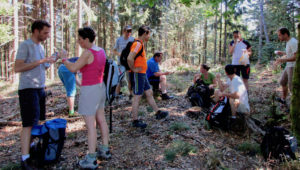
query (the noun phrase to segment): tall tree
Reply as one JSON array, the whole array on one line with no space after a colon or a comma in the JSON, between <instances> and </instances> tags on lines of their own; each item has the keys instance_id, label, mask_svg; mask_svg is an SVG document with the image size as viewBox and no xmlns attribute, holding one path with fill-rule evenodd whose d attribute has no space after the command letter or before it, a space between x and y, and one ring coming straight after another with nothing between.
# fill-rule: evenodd
<instances>
[{"instance_id":1,"label":"tall tree","mask_svg":"<svg viewBox=\"0 0 300 170\"><path fill-rule=\"evenodd\" d=\"M78 29L82 27L82 0L77 0L77 30L74 32L77 32L75 33L78 40L78 36L77 31ZM78 43L76 43L76 47L75 52L76 56L80 56L81 53L81 49Z\"/></svg>"},{"instance_id":2,"label":"tall tree","mask_svg":"<svg viewBox=\"0 0 300 170\"><path fill-rule=\"evenodd\" d=\"M218 22L217 24L218 20L217 14L215 14L214 30L214 64L216 64L216 60L217 50L217 28ZM216 10L217 12L217 8L216 6Z\"/></svg>"},{"instance_id":3,"label":"tall tree","mask_svg":"<svg viewBox=\"0 0 300 170\"><path fill-rule=\"evenodd\" d=\"M54 13L53 4L53 0L49 0L49 3L50 7L49 5L50 15L50 23L51 27L50 31L51 29L50 34L50 54L53 54L54 52L54 37L53 32L54 34L54 29L55 27L53 26L54 20ZM53 80L54 80L54 64L51 64L50 69L50 79Z\"/></svg>"},{"instance_id":4,"label":"tall tree","mask_svg":"<svg viewBox=\"0 0 300 170\"><path fill-rule=\"evenodd\" d=\"M208 27L207 18L205 18L204 25L204 32L203 45L203 49L204 53L202 61L204 63L206 63L207 57L207 31Z\"/></svg>"},{"instance_id":5,"label":"tall tree","mask_svg":"<svg viewBox=\"0 0 300 170\"><path fill-rule=\"evenodd\" d=\"M222 58L224 64L226 62L227 48L227 30L228 18L227 14L228 4L228 0L225 0L225 13L224 20L225 18L224 31L224 37L223 52L223 56Z\"/></svg>"},{"instance_id":6,"label":"tall tree","mask_svg":"<svg viewBox=\"0 0 300 170\"><path fill-rule=\"evenodd\" d=\"M258 56L258 62L259 64L262 58L262 44L263 30L262 18L260 14L259 21L259 41Z\"/></svg>"},{"instance_id":7,"label":"tall tree","mask_svg":"<svg viewBox=\"0 0 300 170\"><path fill-rule=\"evenodd\" d=\"M13 47L13 51L11 59L11 63L13 63L15 59L17 50L18 48L19 35L18 34L18 21L19 23L18 16L18 2L17 0L13 0L14 13L13 26L14 36ZM14 69L11 69L11 72L12 77L11 79L13 83L15 80L15 78Z\"/></svg>"},{"instance_id":8,"label":"tall tree","mask_svg":"<svg viewBox=\"0 0 300 170\"><path fill-rule=\"evenodd\" d=\"M220 15L221 13L220 18L220 29L219 34L220 32L219 37L219 60L218 58L219 63L221 63L222 53L222 19L223 17L222 12L223 6L222 8L222 3L220 3Z\"/></svg>"},{"instance_id":9,"label":"tall tree","mask_svg":"<svg viewBox=\"0 0 300 170\"><path fill-rule=\"evenodd\" d=\"M110 55L112 59L113 57L113 52L112 52L114 45L115 38L114 37L114 15L115 11L114 13L115 9L115 0L110 0L111 9L110 10Z\"/></svg>"},{"instance_id":10,"label":"tall tree","mask_svg":"<svg viewBox=\"0 0 300 170\"><path fill-rule=\"evenodd\" d=\"M264 0L260 0L260 14L261 22L264 28L264 32L267 44L268 42L269 44L269 38L267 30L267 26L265 22L263 8L264 4Z\"/></svg>"}]
</instances>

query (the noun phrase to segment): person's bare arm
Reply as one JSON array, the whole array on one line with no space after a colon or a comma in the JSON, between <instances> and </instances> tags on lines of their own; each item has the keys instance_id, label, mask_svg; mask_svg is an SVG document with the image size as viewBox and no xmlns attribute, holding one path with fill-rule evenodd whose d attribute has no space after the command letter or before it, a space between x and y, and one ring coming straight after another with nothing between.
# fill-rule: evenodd
<instances>
[{"instance_id":1,"label":"person's bare arm","mask_svg":"<svg viewBox=\"0 0 300 170\"><path fill-rule=\"evenodd\" d=\"M134 59L137 54L134 52L130 52L128 57L127 60L129 68L134 72L138 72L141 71L142 68L140 67L134 67Z\"/></svg>"},{"instance_id":2,"label":"person's bare arm","mask_svg":"<svg viewBox=\"0 0 300 170\"><path fill-rule=\"evenodd\" d=\"M81 54L81 55L78 60L74 63L70 62L66 60L63 64L68 68L68 70L74 73L78 71L84 66L87 64L88 64L89 59L92 55L92 53L90 51L86 50Z\"/></svg>"},{"instance_id":3,"label":"person's bare arm","mask_svg":"<svg viewBox=\"0 0 300 170\"><path fill-rule=\"evenodd\" d=\"M225 96L229 98L235 99L239 99L240 96L238 92L233 92L235 93L221 93L221 96Z\"/></svg>"},{"instance_id":4,"label":"person's bare arm","mask_svg":"<svg viewBox=\"0 0 300 170\"><path fill-rule=\"evenodd\" d=\"M121 56L121 52L120 54L116 49L113 49L113 51L114 55Z\"/></svg>"},{"instance_id":5,"label":"person's bare arm","mask_svg":"<svg viewBox=\"0 0 300 170\"><path fill-rule=\"evenodd\" d=\"M78 75L78 72L75 76L76 84L79 86L81 86L81 80Z\"/></svg>"},{"instance_id":6,"label":"person's bare arm","mask_svg":"<svg viewBox=\"0 0 300 170\"><path fill-rule=\"evenodd\" d=\"M232 55L236 46L236 45L237 44L235 40L233 45L229 45L229 53Z\"/></svg>"},{"instance_id":7,"label":"person's bare arm","mask_svg":"<svg viewBox=\"0 0 300 170\"><path fill-rule=\"evenodd\" d=\"M25 60L17 59L16 58L15 65L14 69L16 73L19 72L23 72L28 71L33 69L41 64L46 63L50 63L54 61L51 58L47 57L48 58L44 58L31 63L25 63Z\"/></svg>"},{"instance_id":8,"label":"person's bare arm","mask_svg":"<svg viewBox=\"0 0 300 170\"><path fill-rule=\"evenodd\" d=\"M249 58L250 58L250 57L252 54L252 47L251 47L247 49Z\"/></svg>"}]
</instances>

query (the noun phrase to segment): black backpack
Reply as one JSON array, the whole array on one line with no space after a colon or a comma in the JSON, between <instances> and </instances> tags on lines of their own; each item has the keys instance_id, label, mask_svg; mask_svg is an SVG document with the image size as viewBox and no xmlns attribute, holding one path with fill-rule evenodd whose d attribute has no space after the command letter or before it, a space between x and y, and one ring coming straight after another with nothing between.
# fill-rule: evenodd
<instances>
[{"instance_id":1,"label":"black backpack","mask_svg":"<svg viewBox=\"0 0 300 170\"><path fill-rule=\"evenodd\" d=\"M260 147L261 147L261 151L265 159L272 158L278 159L281 161L289 160L291 159L295 160L296 158L295 153L294 153L297 147L297 142L295 137L291 136L290 135L289 131L282 127L276 127L276 126L267 130Z\"/></svg>"},{"instance_id":2,"label":"black backpack","mask_svg":"<svg viewBox=\"0 0 300 170\"><path fill-rule=\"evenodd\" d=\"M210 90L208 86L201 80L197 80L195 84L195 85L189 87L188 91L187 92L187 96L189 99L192 105L193 106L197 106L207 108L209 108L211 104L210 94Z\"/></svg>"},{"instance_id":3,"label":"black backpack","mask_svg":"<svg viewBox=\"0 0 300 170\"><path fill-rule=\"evenodd\" d=\"M221 97L223 98L215 104L207 115L206 118L206 119L209 123L212 126L220 128L224 130L229 130L229 125L230 125L229 121L229 117L231 114L231 110L229 102L229 98L225 97Z\"/></svg>"},{"instance_id":4,"label":"black backpack","mask_svg":"<svg viewBox=\"0 0 300 170\"><path fill-rule=\"evenodd\" d=\"M31 132L33 139L37 139L37 142L33 143L35 144L30 147L30 152L31 158L37 166L42 167L45 165L51 164L57 162L60 158L64 143L66 137L65 134L66 125L67 121L64 119L54 119L49 121L48 121L41 125L34 126Z\"/></svg>"},{"instance_id":5,"label":"black backpack","mask_svg":"<svg viewBox=\"0 0 300 170\"><path fill-rule=\"evenodd\" d=\"M138 40L135 39L134 41L130 42L127 43L126 47L122 50L120 58L120 62L122 66L123 65L126 69L126 70L130 70L127 60L128 56L130 52L130 49L133 43L135 42L139 42L142 43L140 42L142 41ZM134 59L134 60L139 56L142 54L143 50L143 45L142 48L137 54Z\"/></svg>"}]
</instances>

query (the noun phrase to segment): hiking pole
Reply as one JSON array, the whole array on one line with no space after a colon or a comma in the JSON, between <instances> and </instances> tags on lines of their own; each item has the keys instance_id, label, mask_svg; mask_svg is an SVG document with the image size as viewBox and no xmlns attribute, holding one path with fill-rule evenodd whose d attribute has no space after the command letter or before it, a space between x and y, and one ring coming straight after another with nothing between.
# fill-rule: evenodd
<instances>
[{"instance_id":1,"label":"hiking pole","mask_svg":"<svg viewBox=\"0 0 300 170\"><path fill-rule=\"evenodd\" d=\"M110 114L110 129L109 130L111 134L112 132L112 102L109 102Z\"/></svg>"}]
</instances>

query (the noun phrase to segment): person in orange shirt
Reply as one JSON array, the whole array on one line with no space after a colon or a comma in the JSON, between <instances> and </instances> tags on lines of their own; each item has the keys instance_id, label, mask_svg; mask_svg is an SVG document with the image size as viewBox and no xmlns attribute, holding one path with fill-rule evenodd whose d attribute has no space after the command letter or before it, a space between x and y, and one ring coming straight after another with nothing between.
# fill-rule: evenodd
<instances>
[{"instance_id":1,"label":"person in orange shirt","mask_svg":"<svg viewBox=\"0 0 300 170\"><path fill-rule=\"evenodd\" d=\"M137 117L138 111L139 103L143 93L145 92L146 97L149 104L153 109L156 113L156 119L160 119L164 118L168 116L168 112L166 111L161 111L157 106L153 97L153 93L151 89L146 75L147 67L147 61L146 54L144 46L144 42L148 41L150 37L150 31L151 33L150 27L146 26L141 26L138 31L138 39L135 40L132 45L130 51L127 61L131 71L130 72L130 79L134 95L132 101L132 115L133 119L132 126L142 128L142 129L147 127L147 124L142 121L143 120L138 119L138 115ZM140 56L136 56L142 49L143 51Z\"/></svg>"}]
</instances>

